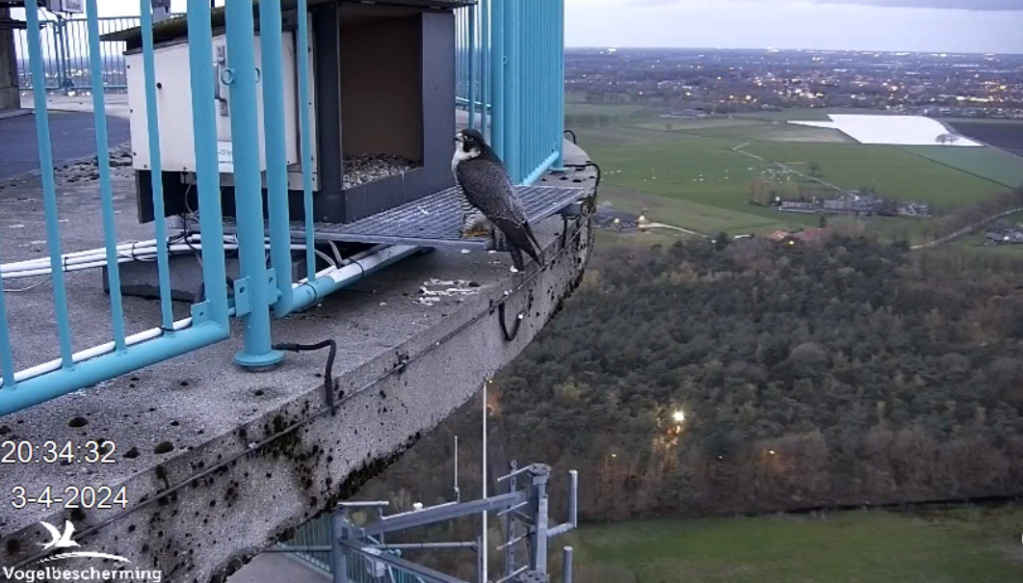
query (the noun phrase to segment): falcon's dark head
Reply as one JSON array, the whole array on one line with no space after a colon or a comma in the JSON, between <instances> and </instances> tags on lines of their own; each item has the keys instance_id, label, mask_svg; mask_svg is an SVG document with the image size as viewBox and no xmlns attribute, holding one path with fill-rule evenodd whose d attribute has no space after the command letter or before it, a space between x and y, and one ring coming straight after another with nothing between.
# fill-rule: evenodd
<instances>
[{"instance_id":1,"label":"falcon's dark head","mask_svg":"<svg viewBox=\"0 0 1023 583\"><path fill-rule=\"evenodd\" d=\"M460 160L463 160L475 158L489 151L489 147L486 142L482 134L477 129L462 129L455 135L456 147L455 157Z\"/></svg>"}]
</instances>

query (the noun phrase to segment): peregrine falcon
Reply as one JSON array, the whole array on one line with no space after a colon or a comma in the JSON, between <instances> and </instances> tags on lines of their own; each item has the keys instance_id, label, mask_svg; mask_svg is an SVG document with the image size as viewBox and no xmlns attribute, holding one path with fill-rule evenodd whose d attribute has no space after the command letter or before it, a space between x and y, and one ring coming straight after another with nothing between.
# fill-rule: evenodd
<instances>
[{"instance_id":1,"label":"peregrine falcon","mask_svg":"<svg viewBox=\"0 0 1023 583\"><path fill-rule=\"evenodd\" d=\"M502 236L513 261L513 271L520 271L524 268L522 250L539 263L539 253L543 249L534 236L520 202L516 196L508 173L500 159L487 143L481 133L474 129L463 129L454 136L457 143L452 161L452 169L463 196L461 203L462 217L462 237L470 237L490 234L491 226L497 227L493 234Z\"/></svg>"}]
</instances>

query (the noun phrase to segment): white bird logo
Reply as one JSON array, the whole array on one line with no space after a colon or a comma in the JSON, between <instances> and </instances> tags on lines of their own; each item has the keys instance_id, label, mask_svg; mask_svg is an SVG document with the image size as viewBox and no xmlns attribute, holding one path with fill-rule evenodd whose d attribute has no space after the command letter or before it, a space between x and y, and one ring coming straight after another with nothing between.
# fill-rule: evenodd
<instances>
[{"instance_id":1,"label":"white bird logo","mask_svg":"<svg viewBox=\"0 0 1023 583\"><path fill-rule=\"evenodd\" d=\"M63 533L53 525L44 521L39 523L50 533L52 540L48 543L37 543L43 547L43 552L55 549L69 549L81 546L71 539L76 529L70 521L65 521ZM123 563L130 563L130 560L124 557L107 553L88 551L72 551L74 552L59 553L37 561L42 563L75 558L94 558L111 560Z\"/></svg>"},{"instance_id":2,"label":"white bird logo","mask_svg":"<svg viewBox=\"0 0 1023 583\"><path fill-rule=\"evenodd\" d=\"M43 546L44 552L55 548L59 549L77 547L81 546L76 542L74 542L71 538L75 530L74 526L70 521L66 521L64 527L64 532L62 533L54 526L46 522L40 522L49 532L53 539L48 543L37 543Z\"/></svg>"}]
</instances>

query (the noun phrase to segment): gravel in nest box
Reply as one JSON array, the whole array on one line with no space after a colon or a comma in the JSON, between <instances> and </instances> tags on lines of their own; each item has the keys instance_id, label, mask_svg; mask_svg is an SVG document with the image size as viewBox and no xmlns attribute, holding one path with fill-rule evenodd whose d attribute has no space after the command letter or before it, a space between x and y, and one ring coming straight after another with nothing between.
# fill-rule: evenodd
<instances>
[{"instance_id":1,"label":"gravel in nest box","mask_svg":"<svg viewBox=\"0 0 1023 583\"><path fill-rule=\"evenodd\" d=\"M343 163L344 172L343 181L343 188L347 189L412 170L422 165L402 156L386 154L370 154L358 156L343 156Z\"/></svg>"}]
</instances>

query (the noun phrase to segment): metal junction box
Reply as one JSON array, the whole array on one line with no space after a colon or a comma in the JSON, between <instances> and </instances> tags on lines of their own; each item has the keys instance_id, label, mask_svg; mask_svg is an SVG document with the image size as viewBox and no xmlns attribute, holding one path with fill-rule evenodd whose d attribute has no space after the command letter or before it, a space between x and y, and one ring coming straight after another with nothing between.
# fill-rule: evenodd
<instances>
[{"instance_id":1,"label":"metal junction box","mask_svg":"<svg viewBox=\"0 0 1023 583\"><path fill-rule=\"evenodd\" d=\"M310 48L306 57L310 59L314 220L320 223L351 223L451 187L454 182L450 167L455 127L455 7L476 3L471 0L389 0L385 4L343 0L309 0ZM195 168L186 18L176 17L155 23L153 32L164 202L169 217L197 208ZM154 220L151 196L152 174L147 123L141 32L137 27L102 37L127 43L128 86L133 154L140 221ZM303 53L296 44L297 14L294 1L281 0L284 8L283 50L286 145L291 221L303 220L297 59ZM231 61L224 34L224 10L218 7L213 14L214 35L210 74L216 76L216 107L223 213L229 219L234 213L231 139L231 90L221 77ZM265 170L262 117L259 123L260 168ZM258 4L253 7L257 20L255 56L260 67ZM257 91L261 111L261 86Z\"/></svg>"}]
</instances>

